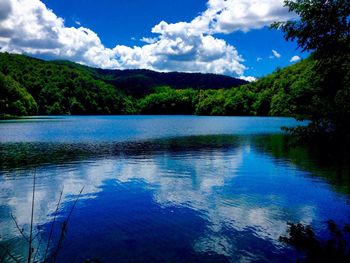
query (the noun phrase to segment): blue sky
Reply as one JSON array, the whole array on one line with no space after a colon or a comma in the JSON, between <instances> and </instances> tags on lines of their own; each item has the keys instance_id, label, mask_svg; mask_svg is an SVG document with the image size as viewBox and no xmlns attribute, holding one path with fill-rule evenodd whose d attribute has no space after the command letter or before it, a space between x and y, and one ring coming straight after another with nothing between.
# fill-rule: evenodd
<instances>
[{"instance_id":1,"label":"blue sky","mask_svg":"<svg viewBox=\"0 0 350 263\"><path fill-rule=\"evenodd\" d=\"M121 44L131 46L137 44L143 44L132 41L132 36L138 40L143 37L152 36L151 30L155 25L164 20L170 23L175 23L181 21L190 21L197 15L206 8L206 1L200 0L118 0L114 1L108 0L58 0L44 0L43 2L59 16L65 19L66 25L71 26L76 26L76 21L80 22L83 26L91 29L98 34L105 46L112 48L117 44Z\"/></svg>"},{"instance_id":2,"label":"blue sky","mask_svg":"<svg viewBox=\"0 0 350 263\"><path fill-rule=\"evenodd\" d=\"M146 68L163 71L209 72L245 78L249 76L258 77L272 72L275 68L290 65L293 56L295 61L306 56L298 51L296 44L285 41L281 32L269 29L268 25L273 21L290 19L294 17L282 4L283 0L154 0L120 0L116 1L102 0L59 0L0 0L2 4L0 10L0 31L9 32L0 36L1 51L21 53L49 59L66 59L92 66L107 68Z\"/></svg>"}]
</instances>

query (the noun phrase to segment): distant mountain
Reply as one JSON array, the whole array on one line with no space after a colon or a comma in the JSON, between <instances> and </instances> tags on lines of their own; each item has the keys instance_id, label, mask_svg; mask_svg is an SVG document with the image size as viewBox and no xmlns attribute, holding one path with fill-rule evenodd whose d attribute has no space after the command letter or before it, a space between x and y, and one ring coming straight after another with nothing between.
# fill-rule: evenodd
<instances>
[{"instance_id":1,"label":"distant mountain","mask_svg":"<svg viewBox=\"0 0 350 263\"><path fill-rule=\"evenodd\" d=\"M113 70L94 68L83 66L82 65L66 61L53 61L52 63L59 65L64 65L74 69L80 69L89 72L94 78L99 79L111 84L127 93L137 97L139 97L152 92L155 87L166 86L176 89L184 89L191 88L196 90L219 89L226 89L243 85L248 83L247 81L223 75L198 73L164 72L158 72L150 70L141 69L125 70Z\"/></svg>"}]
</instances>

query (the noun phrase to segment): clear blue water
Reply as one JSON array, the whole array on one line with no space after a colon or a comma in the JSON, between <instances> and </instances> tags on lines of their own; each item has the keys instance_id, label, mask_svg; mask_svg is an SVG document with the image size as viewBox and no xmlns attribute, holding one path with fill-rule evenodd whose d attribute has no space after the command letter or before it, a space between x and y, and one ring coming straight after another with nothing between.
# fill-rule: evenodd
<instances>
[{"instance_id":1,"label":"clear blue water","mask_svg":"<svg viewBox=\"0 0 350 263\"><path fill-rule=\"evenodd\" d=\"M36 258L42 260L61 190L63 197L55 222L50 254L56 250L60 234L60 225L68 216L80 190L84 186L83 194L76 204L69 221L67 230L57 257L58 262L83 262L88 259L95 259L105 262L294 262L299 253L278 240L280 236L286 235L288 222L311 224L321 236L325 222L331 218L339 225L350 222L350 213L348 183L342 176L348 173L348 167L339 167L319 162L307 148L288 146L289 138L281 132L280 126L297 126L296 120L286 118L164 116L96 116L92 117L68 117L42 118L38 117L0 122L0 259L5 253L5 246L16 257L24 260L27 252L27 245L11 217L28 233L30 220L32 186L34 172L36 176L34 220L36 238L34 244Z\"/></svg>"}]
</instances>

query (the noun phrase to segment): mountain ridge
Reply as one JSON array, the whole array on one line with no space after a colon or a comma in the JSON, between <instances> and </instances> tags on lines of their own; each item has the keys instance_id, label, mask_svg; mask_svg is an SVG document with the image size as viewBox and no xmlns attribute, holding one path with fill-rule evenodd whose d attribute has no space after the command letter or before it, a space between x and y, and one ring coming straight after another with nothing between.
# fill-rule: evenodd
<instances>
[{"instance_id":1,"label":"mountain ridge","mask_svg":"<svg viewBox=\"0 0 350 263\"><path fill-rule=\"evenodd\" d=\"M196 73L172 71L168 72L162 72L146 69L104 69L91 67L68 61L55 60L51 62L59 65L63 65L74 68L77 68L89 71L96 79L102 80L117 87L118 88L123 90L128 94L138 97L140 97L151 92L154 87L163 86L168 86L175 89L184 89L188 88L197 89L225 89L240 86L248 83L247 81L229 76L225 75L210 73L202 73L196 72Z\"/></svg>"}]
</instances>

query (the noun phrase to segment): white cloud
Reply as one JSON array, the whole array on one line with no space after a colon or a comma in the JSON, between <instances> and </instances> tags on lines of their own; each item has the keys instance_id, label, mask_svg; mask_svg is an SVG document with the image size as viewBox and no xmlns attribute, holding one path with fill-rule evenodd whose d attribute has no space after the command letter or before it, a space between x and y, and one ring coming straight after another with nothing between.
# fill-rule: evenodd
<instances>
[{"instance_id":1,"label":"white cloud","mask_svg":"<svg viewBox=\"0 0 350 263\"><path fill-rule=\"evenodd\" d=\"M276 21L283 21L294 17L294 14L288 12L287 8L283 6L284 0L213 0L209 0L207 6L208 6L207 10L191 22L203 27L208 27L212 33L230 33L236 31L242 31L246 32L252 29L258 29L267 26Z\"/></svg>"},{"instance_id":2,"label":"white cloud","mask_svg":"<svg viewBox=\"0 0 350 263\"><path fill-rule=\"evenodd\" d=\"M281 54L279 54L276 50L272 50L273 56L274 57L269 56L271 57L270 58L276 57L274 58L281 58Z\"/></svg>"},{"instance_id":3,"label":"white cloud","mask_svg":"<svg viewBox=\"0 0 350 263\"><path fill-rule=\"evenodd\" d=\"M290 59L290 62L295 62L300 60L302 58L296 55L294 56Z\"/></svg>"},{"instance_id":4,"label":"white cloud","mask_svg":"<svg viewBox=\"0 0 350 263\"><path fill-rule=\"evenodd\" d=\"M258 62L262 60L262 58L261 57L257 57L256 61Z\"/></svg>"},{"instance_id":5,"label":"white cloud","mask_svg":"<svg viewBox=\"0 0 350 263\"><path fill-rule=\"evenodd\" d=\"M0 51L4 52L21 53L37 56L70 60L87 65L105 68L144 68L161 71L207 72L237 76L242 76L246 68L243 64L244 60L235 48L223 40L213 36L217 33L229 33L239 30L245 31L265 26L276 20L284 20L291 16L282 5L283 0L209 0L205 11L190 22L182 22L171 24L163 21L153 27L152 33L157 34L157 37L141 38L145 45L131 47L117 44L114 48L106 48L96 33L89 29L77 24L78 27L66 27L63 19L57 16L39 0L0 0Z\"/></svg>"},{"instance_id":6,"label":"white cloud","mask_svg":"<svg viewBox=\"0 0 350 263\"><path fill-rule=\"evenodd\" d=\"M157 42L158 38L144 37L139 40L142 42L146 42L144 43L152 44L156 42Z\"/></svg>"},{"instance_id":7,"label":"white cloud","mask_svg":"<svg viewBox=\"0 0 350 263\"><path fill-rule=\"evenodd\" d=\"M6 18L0 20L0 43L1 51L20 53L25 53L33 55L45 55L53 58L70 59L80 63L96 66L107 67L119 66L116 60L111 59L112 51L104 47L96 33L87 28L81 27L77 28L73 27L65 27L63 18L58 17L39 0L0 0L2 2L9 2L12 11L8 13ZM88 57L94 53L96 57Z\"/></svg>"},{"instance_id":8,"label":"white cloud","mask_svg":"<svg viewBox=\"0 0 350 263\"><path fill-rule=\"evenodd\" d=\"M177 31L185 28L193 32L197 32L209 34L224 33L231 33L235 31L241 31L246 32L252 29L258 29L271 24L276 21L284 21L295 17L295 14L288 11L288 8L284 7L284 0L209 0L207 3L207 9L202 13L190 22L180 22L168 25L163 21L154 28L157 29L153 32L158 32L165 27L167 27L167 31Z\"/></svg>"},{"instance_id":9,"label":"white cloud","mask_svg":"<svg viewBox=\"0 0 350 263\"><path fill-rule=\"evenodd\" d=\"M240 80L241 79L245 80L249 82L253 82L257 80L255 77L251 76L240 76Z\"/></svg>"}]
</instances>

